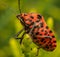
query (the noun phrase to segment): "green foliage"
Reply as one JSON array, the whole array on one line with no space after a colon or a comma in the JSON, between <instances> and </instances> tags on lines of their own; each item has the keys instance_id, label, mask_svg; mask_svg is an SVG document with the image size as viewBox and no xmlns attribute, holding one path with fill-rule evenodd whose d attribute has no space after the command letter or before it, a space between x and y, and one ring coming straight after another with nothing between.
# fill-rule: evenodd
<instances>
[{"instance_id":1,"label":"green foliage","mask_svg":"<svg viewBox=\"0 0 60 57\"><path fill-rule=\"evenodd\" d=\"M21 8L22 12L26 13L27 11L27 13L32 12L41 13L39 14L43 15L48 25L54 32L56 36L57 42L57 47L54 51L50 52L46 51L41 48L39 51L39 55L37 56L36 55L37 47L32 41L31 37L27 34L24 36L24 39L22 45L19 44L19 41L11 37L14 35L23 28L23 27L19 21L16 17L17 14L19 14L18 5L18 1L16 0L0 0L0 57L56 57L60 57L60 38L59 40L60 32L60 0L21 0Z\"/></svg>"}]
</instances>

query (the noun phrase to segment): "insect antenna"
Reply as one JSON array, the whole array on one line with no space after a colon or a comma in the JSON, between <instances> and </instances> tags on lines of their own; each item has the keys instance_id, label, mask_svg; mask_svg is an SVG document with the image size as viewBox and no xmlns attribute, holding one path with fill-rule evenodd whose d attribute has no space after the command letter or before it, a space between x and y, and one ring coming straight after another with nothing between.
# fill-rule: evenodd
<instances>
[{"instance_id":1,"label":"insect antenna","mask_svg":"<svg viewBox=\"0 0 60 57\"><path fill-rule=\"evenodd\" d=\"M20 5L21 1L19 0L18 1L18 6L20 14L21 14L21 6L20 8L21 3Z\"/></svg>"}]
</instances>

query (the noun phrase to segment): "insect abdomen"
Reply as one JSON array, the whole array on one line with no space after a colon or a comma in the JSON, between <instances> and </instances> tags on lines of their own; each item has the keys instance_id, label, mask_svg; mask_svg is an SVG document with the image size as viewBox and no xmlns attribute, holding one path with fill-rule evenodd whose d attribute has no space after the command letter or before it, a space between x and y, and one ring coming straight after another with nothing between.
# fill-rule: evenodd
<instances>
[{"instance_id":1,"label":"insect abdomen","mask_svg":"<svg viewBox=\"0 0 60 57\"><path fill-rule=\"evenodd\" d=\"M54 35L54 34L46 24L44 20L42 21L42 20L38 22L40 22L42 23L39 23L39 24L35 26L34 30L32 32L32 36L33 42L44 49L48 51L53 51L56 47L56 39ZM38 23L37 21L36 24ZM45 36L46 36L46 37L45 38Z\"/></svg>"}]
</instances>

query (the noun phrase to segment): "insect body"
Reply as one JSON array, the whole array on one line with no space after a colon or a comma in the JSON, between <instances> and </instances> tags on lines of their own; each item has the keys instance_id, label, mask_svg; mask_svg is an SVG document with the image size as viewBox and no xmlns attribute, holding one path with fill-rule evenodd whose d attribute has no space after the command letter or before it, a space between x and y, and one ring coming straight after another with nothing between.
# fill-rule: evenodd
<instances>
[{"instance_id":1,"label":"insect body","mask_svg":"<svg viewBox=\"0 0 60 57\"><path fill-rule=\"evenodd\" d=\"M41 14L33 13L21 13L20 4L20 0L18 0L19 9L20 13L21 14L17 15L17 17L21 23L24 27L24 28L15 35L15 38L18 39L20 39L20 44L21 44L25 34L26 34L26 33L30 35L33 42L39 47L37 51L37 54L38 56L39 48L43 48L45 50L49 51L53 51L56 47L56 39L53 32L51 30L47 25L45 21L44 20L43 16L39 15ZM19 35L24 29L25 31L21 37L19 38L18 37Z\"/></svg>"},{"instance_id":2,"label":"insect body","mask_svg":"<svg viewBox=\"0 0 60 57\"><path fill-rule=\"evenodd\" d=\"M31 13L27 14L28 13L23 13L17 16L18 18L24 26L24 27L26 31L26 33L28 33L31 37L33 42L40 47L41 47L46 50L49 51L53 51L55 49L56 45L56 39L54 35L54 34L47 25L45 21L44 20L43 16L42 16L39 14L35 13Z\"/></svg>"}]
</instances>

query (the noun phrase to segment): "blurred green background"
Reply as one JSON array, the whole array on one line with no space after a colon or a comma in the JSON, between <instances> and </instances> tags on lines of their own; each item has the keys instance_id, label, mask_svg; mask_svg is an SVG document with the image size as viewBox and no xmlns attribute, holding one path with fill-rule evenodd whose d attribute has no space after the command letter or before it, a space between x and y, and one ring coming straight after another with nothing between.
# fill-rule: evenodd
<instances>
[{"instance_id":1,"label":"blurred green background","mask_svg":"<svg viewBox=\"0 0 60 57\"><path fill-rule=\"evenodd\" d=\"M60 57L60 0L21 0L21 9L23 13L35 12L39 13L44 16L45 20L50 28L54 31L57 41L57 46L55 50L51 52L47 51L46 51L42 49L39 50L39 54L40 55L36 56L37 46L33 43L28 34L27 33L24 37L23 43L25 44L20 45L19 42L19 40L14 39L12 36L16 34L17 32L23 28L23 27L19 21L16 17L17 14L19 14L18 5L18 1L16 0L0 0L0 57Z\"/></svg>"}]
</instances>

